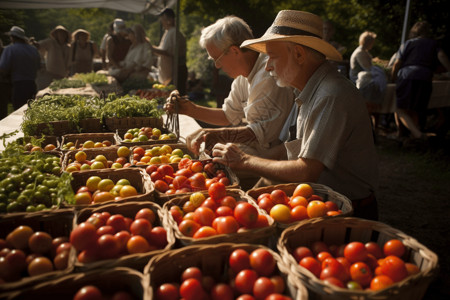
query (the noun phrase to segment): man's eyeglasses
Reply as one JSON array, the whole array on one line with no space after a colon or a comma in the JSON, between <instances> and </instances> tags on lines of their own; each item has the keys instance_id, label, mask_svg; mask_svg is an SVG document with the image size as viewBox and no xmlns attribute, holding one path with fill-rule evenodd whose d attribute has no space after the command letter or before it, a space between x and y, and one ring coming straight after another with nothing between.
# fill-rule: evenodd
<instances>
[{"instance_id":1,"label":"man's eyeglasses","mask_svg":"<svg viewBox=\"0 0 450 300\"><path fill-rule=\"evenodd\" d=\"M218 58L215 59L210 56L209 55L208 59L214 61L215 66L217 67L217 66L219 62L228 51L230 48L231 47L227 47Z\"/></svg>"}]
</instances>

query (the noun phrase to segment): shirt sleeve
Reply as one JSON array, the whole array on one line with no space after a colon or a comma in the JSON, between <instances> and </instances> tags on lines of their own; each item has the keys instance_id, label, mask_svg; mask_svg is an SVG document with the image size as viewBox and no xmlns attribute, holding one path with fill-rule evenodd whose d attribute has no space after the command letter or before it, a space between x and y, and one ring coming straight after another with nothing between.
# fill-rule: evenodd
<instances>
[{"instance_id":1,"label":"shirt sleeve","mask_svg":"<svg viewBox=\"0 0 450 300\"><path fill-rule=\"evenodd\" d=\"M248 96L248 85L244 77L238 76L232 83L230 92L228 96L224 99L224 103L222 109L229 122L234 126L236 126L242 123L243 118L245 118L244 109L247 102Z\"/></svg>"},{"instance_id":2,"label":"shirt sleeve","mask_svg":"<svg viewBox=\"0 0 450 300\"><path fill-rule=\"evenodd\" d=\"M365 71L369 71L371 66L372 66L372 57L365 52L365 51L361 51L356 55L356 59L359 64Z\"/></svg>"}]
</instances>

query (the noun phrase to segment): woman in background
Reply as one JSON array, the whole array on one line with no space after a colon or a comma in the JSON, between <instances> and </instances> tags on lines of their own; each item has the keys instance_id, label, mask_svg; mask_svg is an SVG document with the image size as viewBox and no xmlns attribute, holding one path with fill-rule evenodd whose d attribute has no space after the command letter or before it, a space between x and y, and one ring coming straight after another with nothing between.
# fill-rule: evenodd
<instances>
[{"instance_id":1,"label":"woman in background","mask_svg":"<svg viewBox=\"0 0 450 300\"><path fill-rule=\"evenodd\" d=\"M90 40L90 33L83 29L78 29L71 34L73 39L72 48L72 74L79 73L88 73L93 71L93 64L94 58L98 56L98 50L97 46L94 42Z\"/></svg>"}]
</instances>

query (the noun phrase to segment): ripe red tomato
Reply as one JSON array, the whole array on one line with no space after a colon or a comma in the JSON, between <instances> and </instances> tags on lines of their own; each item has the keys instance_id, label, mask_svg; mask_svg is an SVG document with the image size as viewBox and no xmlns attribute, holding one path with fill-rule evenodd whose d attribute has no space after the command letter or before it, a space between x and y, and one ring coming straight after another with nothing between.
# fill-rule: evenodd
<instances>
[{"instance_id":1,"label":"ripe red tomato","mask_svg":"<svg viewBox=\"0 0 450 300\"><path fill-rule=\"evenodd\" d=\"M129 229L126 223L124 216L120 214L116 214L109 217L106 223L106 225L112 226L115 230L115 232L118 232L122 230L127 230Z\"/></svg>"},{"instance_id":2,"label":"ripe red tomato","mask_svg":"<svg viewBox=\"0 0 450 300\"><path fill-rule=\"evenodd\" d=\"M73 229L70 235L70 243L79 251L86 250L95 247L98 238L97 231L96 227L92 224L87 222L83 222Z\"/></svg>"},{"instance_id":3,"label":"ripe red tomato","mask_svg":"<svg viewBox=\"0 0 450 300\"><path fill-rule=\"evenodd\" d=\"M217 204L212 198L208 197L209 198L205 199L201 205L201 206L210 208L211 210L216 211L216 210L218 206Z\"/></svg>"},{"instance_id":4,"label":"ripe red tomato","mask_svg":"<svg viewBox=\"0 0 450 300\"><path fill-rule=\"evenodd\" d=\"M316 257L319 261L320 262L322 263L326 258L330 258L333 256L327 251L323 251L319 253L318 253Z\"/></svg>"},{"instance_id":5,"label":"ripe red tomato","mask_svg":"<svg viewBox=\"0 0 450 300\"><path fill-rule=\"evenodd\" d=\"M186 169L190 168L190 167L192 164L193 163L191 159L187 158L183 158L179 161L178 165L178 169Z\"/></svg>"},{"instance_id":6,"label":"ripe red tomato","mask_svg":"<svg viewBox=\"0 0 450 300\"><path fill-rule=\"evenodd\" d=\"M242 270L245 269L249 269L251 268L250 263L250 258L248 252L242 249L236 249L230 254L229 259L229 263L230 267L236 274Z\"/></svg>"},{"instance_id":7,"label":"ripe red tomato","mask_svg":"<svg viewBox=\"0 0 450 300\"><path fill-rule=\"evenodd\" d=\"M181 224L180 223L183 219L184 212L183 214L183 212L179 206L173 205L175 206L171 206L169 210L170 215L171 215L177 224Z\"/></svg>"},{"instance_id":8,"label":"ripe red tomato","mask_svg":"<svg viewBox=\"0 0 450 300\"><path fill-rule=\"evenodd\" d=\"M188 237L193 237L196 232L200 229L201 225L196 222L192 220L187 219L183 219L178 226L179 229L182 234Z\"/></svg>"},{"instance_id":9,"label":"ripe red tomato","mask_svg":"<svg viewBox=\"0 0 450 300\"><path fill-rule=\"evenodd\" d=\"M335 277L328 277L323 279L323 281L327 284L335 285L336 286L341 288L345 288L345 286L343 282L337 278Z\"/></svg>"},{"instance_id":10,"label":"ripe red tomato","mask_svg":"<svg viewBox=\"0 0 450 300\"><path fill-rule=\"evenodd\" d=\"M216 221L216 226L215 228L218 234L224 234L235 233L239 230L239 225L235 218L232 216L223 216L215 219Z\"/></svg>"},{"instance_id":11,"label":"ripe red tomato","mask_svg":"<svg viewBox=\"0 0 450 300\"><path fill-rule=\"evenodd\" d=\"M309 217L307 213L307 208L303 206L299 205L294 207L291 210L291 221L293 222L300 221L306 219L310 218Z\"/></svg>"},{"instance_id":12,"label":"ripe red tomato","mask_svg":"<svg viewBox=\"0 0 450 300\"><path fill-rule=\"evenodd\" d=\"M178 190L185 187L189 187L189 182L187 177L183 175L178 175L176 176L175 176L172 183L173 185L175 190Z\"/></svg>"},{"instance_id":13,"label":"ripe red tomato","mask_svg":"<svg viewBox=\"0 0 450 300\"><path fill-rule=\"evenodd\" d=\"M383 257L383 252L381 248L376 242L370 241L365 244L365 246L369 254L371 254L377 259L379 259Z\"/></svg>"},{"instance_id":14,"label":"ripe red tomato","mask_svg":"<svg viewBox=\"0 0 450 300\"><path fill-rule=\"evenodd\" d=\"M316 241L312 243L311 248L312 251L314 255L316 255L321 252L325 251L326 252L330 252L328 247L326 243L322 241Z\"/></svg>"},{"instance_id":15,"label":"ripe red tomato","mask_svg":"<svg viewBox=\"0 0 450 300\"><path fill-rule=\"evenodd\" d=\"M264 299L269 295L275 292L275 286L273 283L269 278L262 276L257 279L254 284L253 289L253 295L254 295L256 299Z\"/></svg>"},{"instance_id":16,"label":"ripe red tomato","mask_svg":"<svg viewBox=\"0 0 450 300\"><path fill-rule=\"evenodd\" d=\"M163 249L168 244L167 237L167 233L163 226L156 226L151 229L148 240L150 244L155 246L159 249Z\"/></svg>"},{"instance_id":17,"label":"ripe red tomato","mask_svg":"<svg viewBox=\"0 0 450 300\"><path fill-rule=\"evenodd\" d=\"M91 285L86 285L88 286L84 286L78 290L73 299L74 300L79 300L96 299L100 299L104 296L102 296L102 292L95 286Z\"/></svg>"},{"instance_id":18,"label":"ripe red tomato","mask_svg":"<svg viewBox=\"0 0 450 300\"><path fill-rule=\"evenodd\" d=\"M178 300L179 298L179 288L175 284L169 283L164 283L157 288L156 293L156 300Z\"/></svg>"},{"instance_id":19,"label":"ripe red tomato","mask_svg":"<svg viewBox=\"0 0 450 300\"><path fill-rule=\"evenodd\" d=\"M217 233L215 229L209 226L202 226L195 233L193 237L195 239L199 238L203 238L212 236L217 235Z\"/></svg>"},{"instance_id":20,"label":"ripe red tomato","mask_svg":"<svg viewBox=\"0 0 450 300\"><path fill-rule=\"evenodd\" d=\"M181 281L184 281L190 278L194 278L201 282L202 282L202 277L203 275L201 270L197 267L187 267L182 273L181 277Z\"/></svg>"},{"instance_id":21,"label":"ripe red tomato","mask_svg":"<svg viewBox=\"0 0 450 300\"><path fill-rule=\"evenodd\" d=\"M140 235L146 238L147 239L149 239L151 230L152 230L152 226L148 220L146 219L137 219L133 221L130 226L130 231L132 235Z\"/></svg>"},{"instance_id":22,"label":"ripe red tomato","mask_svg":"<svg viewBox=\"0 0 450 300\"><path fill-rule=\"evenodd\" d=\"M235 287L241 294L252 294L254 284L258 278L258 273L254 270L248 269L244 269L237 274L234 281Z\"/></svg>"},{"instance_id":23,"label":"ripe red tomato","mask_svg":"<svg viewBox=\"0 0 450 300\"><path fill-rule=\"evenodd\" d=\"M110 259L118 257L121 249L121 245L118 239L113 235L109 234L105 234L100 237L97 242L98 252L104 260L105 259Z\"/></svg>"},{"instance_id":24,"label":"ripe red tomato","mask_svg":"<svg viewBox=\"0 0 450 300\"><path fill-rule=\"evenodd\" d=\"M350 275L353 281L354 281L358 282L361 286L365 287L369 286L371 281L373 277L372 271L371 271L369 266L365 263L361 262L357 262L353 264L352 264L350 268Z\"/></svg>"},{"instance_id":25,"label":"ripe red tomato","mask_svg":"<svg viewBox=\"0 0 450 300\"><path fill-rule=\"evenodd\" d=\"M296 248L295 248L292 254L294 254L293 255L297 262L299 262L302 258L310 256L311 258L313 255L313 254L311 250L308 247L300 246Z\"/></svg>"},{"instance_id":26,"label":"ripe red tomato","mask_svg":"<svg viewBox=\"0 0 450 300\"><path fill-rule=\"evenodd\" d=\"M404 254L406 251L406 249L404 245L400 240L396 239L392 239L385 243L383 247L383 251L386 257L387 256L394 255L401 258Z\"/></svg>"},{"instance_id":27,"label":"ripe red tomato","mask_svg":"<svg viewBox=\"0 0 450 300\"><path fill-rule=\"evenodd\" d=\"M210 294L211 296L211 300L232 300L234 299L234 295L233 290L230 285L223 283L218 283L212 287Z\"/></svg>"},{"instance_id":28,"label":"ripe red tomato","mask_svg":"<svg viewBox=\"0 0 450 300\"><path fill-rule=\"evenodd\" d=\"M190 278L184 281L183 281L180 287L180 296L185 299L188 300L192 300L201 299L204 297L206 293L203 288L200 281L194 278Z\"/></svg>"},{"instance_id":29,"label":"ripe red tomato","mask_svg":"<svg viewBox=\"0 0 450 300\"><path fill-rule=\"evenodd\" d=\"M283 190L279 189L274 189L270 194L271 198L275 205L276 204L288 204L289 200L286 194Z\"/></svg>"},{"instance_id":30,"label":"ripe red tomato","mask_svg":"<svg viewBox=\"0 0 450 300\"><path fill-rule=\"evenodd\" d=\"M328 213L329 212L332 211L338 211L339 209L336 203L333 202L329 200L324 202L327 208Z\"/></svg>"},{"instance_id":31,"label":"ripe red tomato","mask_svg":"<svg viewBox=\"0 0 450 300\"><path fill-rule=\"evenodd\" d=\"M262 198L258 203L258 206L263 209L268 213L270 213L271 208L275 205L273 201L268 197L264 197L266 198Z\"/></svg>"},{"instance_id":32,"label":"ripe red tomato","mask_svg":"<svg viewBox=\"0 0 450 300\"><path fill-rule=\"evenodd\" d=\"M215 214L213 210L207 207L199 206L201 207L196 208L194 212L194 221L198 223L203 226L211 226L213 221L215 217Z\"/></svg>"},{"instance_id":33,"label":"ripe red tomato","mask_svg":"<svg viewBox=\"0 0 450 300\"><path fill-rule=\"evenodd\" d=\"M194 172L195 173L202 172L203 170L203 166L202 162L198 161L193 161L191 165L190 166L190 170Z\"/></svg>"},{"instance_id":34,"label":"ripe red tomato","mask_svg":"<svg viewBox=\"0 0 450 300\"><path fill-rule=\"evenodd\" d=\"M356 242L351 242L346 245L344 249L344 256L352 263L365 261L367 257L368 252L363 243L354 241Z\"/></svg>"},{"instance_id":35,"label":"ripe red tomato","mask_svg":"<svg viewBox=\"0 0 450 300\"><path fill-rule=\"evenodd\" d=\"M164 176L168 175L169 176L173 177L174 173L174 170L172 166L168 164L162 164L157 168L157 172L158 172Z\"/></svg>"},{"instance_id":36,"label":"ripe red tomato","mask_svg":"<svg viewBox=\"0 0 450 300\"><path fill-rule=\"evenodd\" d=\"M261 276L271 276L274 271L276 266L276 262L274 258L270 252L268 250L260 248L261 249L256 249L251 252L250 255L250 264L253 269Z\"/></svg>"},{"instance_id":37,"label":"ripe red tomato","mask_svg":"<svg viewBox=\"0 0 450 300\"><path fill-rule=\"evenodd\" d=\"M370 283L370 289L373 290L380 290L386 288L394 283L393 280L389 277L385 275L378 275L373 278Z\"/></svg>"},{"instance_id":38,"label":"ripe red tomato","mask_svg":"<svg viewBox=\"0 0 450 300\"><path fill-rule=\"evenodd\" d=\"M239 223L246 227L249 227L253 225L258 219L258 212L256 208L254 206L247 202L241 202L236 205L236 206L234 210L234 216Z\"/></svg>"},{"instance_id":39,"label":"ripe red tomato","mask_svg":"<svg viewBox=\"0 0 450 300\"><path fill-rule=\"evenodd\" d=\"M381 273L391 278L394 282L398 282L402 280L408 276L408 274L404 261L398 257L394 255L391 255L386 257L380 265L380 269Z\"/></svg>"},{"instance_id":40,"label":"ripe red tomato","mask_svg":"<svg viewBox=\"0 0 450 300\"><path fill-rule=\"evenodd\" d=\"M305 257L300 260L299 265L305 268L318 278L320 277L321 269L321 264L316 258L312 257Z\"/></svg>"},{"instance_id":41,"label":"ripe red tomato","mask_svg":"<svg viewBox=\"0 0 450 300\"><path fill-rule=\"evenodd\" d=\"M227 206L219 206L215 211L216 216L233 216L233 209Z\"/></svg>"},{"instance_id":42,"label":"ripe red tomato","mask_svg":"<svg viewBox=\"0 0 450 300\"><path fill-rule=\"evenodd\" d=\"M234 197L227 195L219 200L220 206L227 206L233 209L236 207L237 203L236 199Z\"/></svg>"},{"instance_id":43,"label":"ripe red tomato","mask_svg":"<svg viewBox=\"0 0 450 300\"><path fill-rule=\"evenodd\" d=\"M226 187L223 183L219 182L214 182L216 183L212 183L208 189L208 193L211 198L216 201L226 196Z\"/></svg>"}]
</instances>

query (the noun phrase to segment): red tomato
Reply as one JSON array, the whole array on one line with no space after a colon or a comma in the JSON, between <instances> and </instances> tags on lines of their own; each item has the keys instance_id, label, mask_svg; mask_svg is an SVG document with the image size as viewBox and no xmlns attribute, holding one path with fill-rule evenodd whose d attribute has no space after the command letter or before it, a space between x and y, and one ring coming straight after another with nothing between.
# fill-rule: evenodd
<instances>
[{"instance_id":1,"label":"red tomato","mask_svg":"<svg viewBox=\"0 0 450 300\"><path fill-rule=\"evenodd\" d=\"M236 205L236 206L234 210L234 216L239 223L246 227L250 227L251 226L257 221L258 217L258 212L256 208L256 207L247 202L241 202Z\"/></svg>"},{"instance_id":2,"label":"red tomato","mask_svg":"<svg viewBox=\"0 0 450 300\"><path fill-rule=\"evenodd\" d=\"M378 275L373 278L370 283L370 289L373 290L380 290L386 288L394 283L393 280L389 277L385 275Z\"/></svg>"},{"instance_id":3,"label":"red tomato","mask_svg":"<svg viewBox=\"0 0 450 300\"><path fill-rule=\"evenodd\" d=\"M405 266L407 270L408 276L416 274L420 272L420 270L418 266L412 263L405 263Z\"/></svg>"},{"instance_id":4,"label":"red tomato","mask_svg":"<svg viewBox=\"0 0 450 300\"><path fill-rule=\"evenodd\" d=\"M160 173L164 176L168 175L169 176L173 177L174 173L174 170L172 166L167 164L161 164L157 169L158 172Z\"/></svg>"},{"instance_id":5,"label":"red tomato","mask_svg":"<svg viewBox=\"0 0 450 300\"><path fill-rule=\"evenodd\" d=\"M154 212L149 208L142 208L136 213L135 218L136 219L142 218L145 219L147 219L152 225L155 221L156 217Z\"/></svg>"},{"instance_id":6,"label":"red tomato","mask_svg":"<svg viewBox=\"0 0 450 300\"><path fill-rule=\"evenodd\" d=\"M150 233L152 229L152 225L150 223L147 219L137 219L133 221L130 226L130 231L132 235L140 235L146 238L147 239L149 239Z\"/></svg>"},{"instance_id":7,"label":"red tomato","mask_svg":"<svg viewBox=\"0 0 450 300\"><path fill-rule=\"evenodd\" d=\"M164 283L157 288L156 293L156 300L178 300L179 298L179 289L177 285L170 283Z\"/></svg>"},{"instance_id":8,"label":"red tomato","mask_svg":"<svg viewBox=\"0 0 450 300\"><path fill-rule=\"evenodd\" d=\"M335 203L331 201L326 201L324 202L327 208L327 210L328 212L333 211L338 211L339 209L336 203Z\"/></svg>"},{"instance_id":9,"label":"red tomato","mask_svg":"<svg viewBox=\"0 0 450 300\"><path fill-rule=\"evenodd\" d=\"M279 275L273 275L275 276L271 276L270 279L274 285L275 287L275 293L283 293L285 289L286 285L284 279Z\"/></svg>"},{"instance_id":10,"label":"red tomato","mask_svg":"<svg viewBox=\"0 0 450 300\"><path fill-rule=\"evenodd\" d=\"M233 216L233 209L227 206L219 206L215 211L216 216Z\"/></svg>"},{"instance_id":11,"label":"red tomato","mask_svg":"<svg viewBox=\"0 0 450 300\"><path fill-rule=\"evenodd\" d=\"M193 300L202 299L206 293L205 293L204 289L203 289L200 281L194 278L190 278L184 281L183 281L180 287L180 296L185 299L188 300Z\"/></svg>"},{"instance_id":12,"label":"red tomato","mask_svg":"<svg viewBox=\"0 0 450 300\"><path fill-rule=\"evenodd\" d=\"M402 280L407 277L408 274L404 261L398 257L394 255L391 255L386 257L380 265L381 270L380 268L381 273L391 278L394 282L398 282Z\"/></svg>"},{"instance_id":13,"label":"red tomato","mask_svg":"<svg viewBox=\"0 0 450 300\"><path fill-rule=\"evenodd\" d=\"M369 286L373 276L369 266L365 263L361 262L357 262L357 263L352 264L350 268L350 275L352 279L352 280L358 282L361 286L365 287Z\"/></svg>"},{"instance_id":14,"label":"red tomato","mask_svg":"<svg viewBox=\"0 0 450 300\"><path fill-rule=\"evenodd\" d=\"M119 232L114 235L116 239L117 239L119 243L120 253L123 253L127 251L127 243L130 238L131 238L131 234L128 231L124 230Z\"/></svg>"},{"instance_id":15,"label":"red tomato","mask_svg":"<svg viewBox=\"0 0 450 300\"><path fill-rule=\"evenodd\" d=\"M335 285L336 286L341 288L345 288L345 286L343 282L337 278L335 277L328 277L323 279L323 281L327 284Z\"/></svg>"},{"instance_id":16,"label":"red tomato","mask_svg":"<svg viewBox=\"0 0 450 300\"><path fill-rule=\"evenodd\" d=\"M319 261L313 257L304 257L304 258L300 260L299 265L305 268L318 278L320 277L321 267L321 265Z\"/></svg>"},{"instance_id":17,"label":"red tomato","mask_svg":"<svg viewBox=\"0 0 450 300\"><path fill-rule=\"evenodd\" d=\"M227 177L221 177L219 180L219 182L224 184L226 186L230 185L230 179Z\"/></svg>"},{"instance_id":18,"label":"red tomato","mask_svg":"<svg viewBox=\"0 0 450 300\"><path fill-rule=\"evenodd\" d=\"M251 226L248 228L261 228L269 226L269 222L268 217L264 216L266 215L259 214L258 217L257 221Z\"/></svg>"},{"instance_id":19,"label":"red tomato","mask_svg":"<svg viewBox=\"0 0 450 300\"><path fill-rule=\"evenodd\" d=\"M308 204L308 200L304 197L302 196L296 196L291 198L289 202L290 207L293 208L297 206L304 206L306 208Z\"/></svg>"},{"instance_id":20,"label":"red tomato","mask_svg":"<svg viewBox=\"0 0 450 300\"><path fill-rule=\"evenodd\" d=\"M235 299L238 300L255 300L255 298L251 295L247 294L243 294L241 295L237 298Z\"/></svg>"},{"instance_id":21,"label":"red tomato","mask_svg":"<svg viewBox=\"0 0 450 300\"><path fill-rule=\"evenodd\" d=\"M190 166L190 170L195 173L202 172L203 170L203 166L202 162L198 161L193 161L191 165Z\"/></svg>"},{"instance_id":22,"label":"red tomato","mask_svg":"<svg viewBox=\"0 0 450 300\"><path fill-rule=\"evenodd\" d=\"M203 226L211 226L213 221L215 217L215 214L213 210L207 207L199 206L201 207L196 208L194 212L194 220L198 223Z\"/></svg>"},{"instance_id":23,"label":"red tomato","mask_svg":"<svg viewBox=\"0 0 450 300\"><path fill-rule=\"evenodd\" d=\"M98 238L97 233L96 227L92 224L87 222L83 222L73 229L70 235L70 243L79 251L86 250L95 247Z\"/></svg>"},{"instance_id":24,"label":"red tomato","mask_svg":"<svg viewBox=\"0 0 450 300\"><path fill-rule=\"evenodd\" d=\"M164 193L169 190L169 185L165 181L161 179L158 179L154 181L154 185L156 190L162 193Z\"/></svg>"},{"instance_id":25,"label":"red tomato","mask_svg":"<svg viewBox=\"0 0 450 300\"><path fill-rule=\"evenodd\" d=\"M392 239L384 244L383 249L383 251L386 257L387 256L394 255L401 258L404 254L406 251L406 249L404 245L401 241L396 239Z\"/></svg>"},{"instance_id":26,"label":"red tomato","mask_svg":"<svg viewBox=\"0 0 450 300\"><path fill-rule=\"evenodd\" d=\"M173 205L175 206L171 206L169 210L170 215L171 215L177 224L180 224L181 220L182 221L184 213L183 212L179 206Z\"/></svg>"},{"instance_id":27,"label":"red tomato","mask_svg":"<svg viewBox=\"0 0 450 300\"><path fill-rule=\"evenodd\" d=\"M379 259L383 257L383 252L381 248L376 242L370 241L365 244L365 248L367 249L368 253L373 255L376 259Z\"/></svg>"},{"instance_id":28,"label":"red tomato","mask_svg":"<svg viewBox=\"0 0 450 300\"><path fill-rule=\"evenodd\" d=\"M293 222L300 221L306 219L310 218L309 217L307 213L307 208L303 206L299 205L294 207L291 210L291 221Z\"/></svg>"},{"instance_id":29,"label":"red tomato","mask_svg":"<svg viewBox=\"0 0 450 300\"><path fill-rule=\"evenodd\" d=\"M276 204L286 204L290 201L289 200L286 194L283 190L279 189L274 189L270 194L271 198L275 205Z\"/></svg>"},{"instance_id":30,"label":"red tomato","mask_svg":"<svg viewBox=\"0 0 450 300\"><path fill-rule=\"evenodd\" d=\"M367 257L368 252L363 243L359 242L350 242L345 246L344 253L345 258L347 258L351 263L360 262L364 261Z\"/></svg>"},{"instance_id":31,"label":"red tomato","mask_svg":"<svg viewBox=\"0 0 450 300\"><path fill-rule=\"evenodd\" d=\"M125 217L120 214L116 214L109 217L106 223L106 225L112 226L115 230L115 232L118 232L122 230L127 230L129 229L127 225L126 224Z\"/></svg>"},{"instance_id":32,"label":"red tomato","mask_svg":"<svg viewBox=\"0 0 450 300\"><path fill-rule=\"evenodd\" d=\"M264 299L267 300L292 300L292 298L288 296L286 296L280 293L273 293L271 294Z\"/></svg>"},{"instance_id":33,"label":"red tomato","mask_svg":"<svg viewBox=\"0 0 450 300\"><path fill-rule=\"evenodd\" d=\"M217 204L212 198L208 197L209 198L205 199L201 205L201 206L210 208L211 210L216 211L216 210L218 206Z\"/></svg>"},{"instance_id":34,"label":"red tomato","mask_svg":"<svg viewBox=\"0 0 450 300\"><path fill-rule=\"evenodd\" d=\"M254 284L258 278L258 273L254 270L248 269L244 269L237 274L235 278L235 288L242 294L252 294Z\"/></svg>"},{"instance_id":35,"label":"red tomato","mask_svg":"<svg viewBox=\"0 0 450 300\"><path fill-rule=\"evenodd\" d=\"M151 229L148 240L150 244L155 246L159 249L163 249L168 244L167 237L167 233L163 226L156 226Z\"/></svg>"},{"instance_id":36,"label":"red tomato","mask_svg":"<svg viewBox=\"0 0 450 300\"><path fill-rule=\"evenodd\" d=\"M234 298L234 294L233 290L230 285L223 283L218 283L212 287L212 289L210 293L211 297L211 300L233 300Z\"/></svg>"},{"instance_id":37,"label":"red tomato","mask_svg":"<svg viewBox=\"0 0 450 300\"><path fill-rule=\"evenodd\" d=\"M113 227L108 225L104 225L97 229L97 234L99 237L105 234L114 234L116 233Z\"/></svg>"},{"instance_id":38,"label":"red tomato","mask_svg":"<svg viewBox=\"0 0 450 300\"><path fill-rule=\"evenodd\" d=\"M253 269L261 276L271 276L274 271L276 267L276 262L274 258L268 250L260 248L262 249L257 249L253 250L250 254L250 264Z\"/></svg>"},{"instance_id":39,"label":"red tomato","mask_svg":"<svg viewBox=\"0 0 450 300\"><path fill-rule=\"evenodd\" d=\"M161 172L157 171L155 171L150 174L151 181L156 182L158 180L163 180L164 176Z\"/></svg>"},{"instance_id":40,"label":"red tomato","mask_svg":"<svg viewBox=\"0 0 450 300\"><path fill-rule=\"evenodd\" d=\"M326 252L330 252L326 243L322 241L316 241L311 245L311 249L314 255L316 255L321 252L325 251Z\"/></svg>"},{"instance_id":41,"label":"red tomato","mask_svg":"<svg viewBox=\"0 0 450 300\"><path fill-rule=\"evenodd\" d=\"M242 270L245 269L249 269L251 268L250 263L250 258L248 252L242 249L237 249L233 251L229 257L229 264L231 268L236 274Z\"/></svg>"},{"instance_id":42,"label":"red tomato","mask_svg":"<svg viewBox=\"0 0 450 300\"><path fill-rule=\"evenodd\" d=\"M188 178L190 178L194 173L189 169L181 169L177 170L174 174L176 176L184 176Z\"/></svg>"},{"instance_id":43,"label":"red tomato","mask_svg":"<svg viewBox=\"0 0 450 300\"><path fill-rule=\"evenodd\" d=\"M257 202L258 204L260 200L264 198L269 198L270 200L271 195L270 197L270 193L264 193L260 194L257 198Z\"/></svg>"},{"instance_id":44,"label":"red tomato","mask_svg":"<svg viewBox=\"0 0 450 300\"><path fill-rule=\"evenodd\" d=\"M227 206L233 209L236 207L237 202L235 198L229 195L224 197L219 200L220 206Z\"/></svg>"},{"instance_id":45,"label":"red tomato","mask_svg":"<svg viewBox=\"0 0 450 300\"><path fill-rule=\"evenodd\" d=\"M199 238L203 238L211 236L217 235L217 233L215 229L209 226L203 226L199 228L200 229L196 231L193 237L195 239Z\"/></svg>"},{"instance_id":46,"label":"red tomato","mask_svg":"<svg viewBox=\"0 0 450 300\"><path fill-rule=\"evenodd\" d=\"M181 281L184 281L190 278L194 278L198 280L200 282L202 282L202 277L203 275L201 270L197 267L187 267L182 273L181 277Z\"/></svg>"},{"instance_id":47,"label":"red tomato","mask_svg":"<svg viewBox=\"0 0 450 300\"><path fill-rule=\"evenodd\" d=\"M264 198L263 198L258 202L258 206L263 209L268 213L269 213L271 208L275 205L273 201L268 197Z\"/></svg>"},{"instance_id":48,"label":"red tomato","mask_svg":"<svg viewBox=\"0 0 450 300\"><path fill-rule=\"evenodd\" d=\"M78 300L97 299L102 299L103 296L102 293L96 286L92 285L86 285L88 286L83 286L83 287L79 289L73 298L73 300Z\"/></svg>"},{"instance_id":49,"label":"red tomato","mask_svg":"<svg viewBox=\"0 0 450 300\"><path fill-rule=\"evenodd\" d=\"M189 182L187 177L183 175L179 175L175 176L172 183L174 187L175 190L178 190L184 187L188 187L189 186Z\"/></svg>"},{"instance_id":50,"label":"red tomato","mask_svg":"<svg viewBox=\"0 0 450 300\"><path fill-rule=\"evenodd\" d=\"M183 158L179 161L178 165L178 169L185 169L190 168L190 167L192 164L193 163L191 159L187 158Z\"/></svg>"},{"instance_id":51,"label":"red tomato","mask_svg":"<svg viewBox=\"0 0 450 300\"><path fill-rule=\"evenodd\" d=\"M121 249L121 245L118 239L113 235L109 234L105 234L100 237L97 242L98 252L101 256L102 258L106 259L110 259L118 257Z\"/></svg>"},{"instance_id":52,"label":"red tomato","mask_svg":"<svg viewBox=\"0 0 450 300\"><path fill-rule=\"evenodd\" d=\"M226 187L223 183L217 182L213 183L212 183L208 189L208 193L211 198L216 201L226 196Z\"/></svg>"},{"instance_id":53,"label":"red tomato","mask_svg":"<svg viewBox=\"0 0 450 300\"><path fill-rule=\"evenodd\" d=\"M201 225L194 221L192 220L186 219L182 221L181 221L178 227L181 233L186 236L191 237L193 237L196 232L200 229Z\"/></svg>"},{"instance_id":54,"label":"red tomato","mask_svg":"<svg viewBox=\"0 0 450 300\"><path fill-rule=\"evenodd\" d=\"M302 258L307 257L312 257L313 255L312 251L307 247L302 246L298 246L300 247L295 248L293 252L293 255L297 262L299 262Z\"/></svg>"},{"instance_id":55,"label":"red tomato","mask_svg":"<svg viewBox=\"0 0 450 300\"><path fill-rule=\"evenodd\" d=\"M235 233L239 230L239 225L235 218L231 216L222 216L224 217L220 217L216 218L217 222L216 223L216 228L215 228L218 234L224 234Z\"/></svg>"},{"instance_id":56,"label":"red tomato","mask_svg":"<svg viewBox=\"0 0 450 300\"><path fill-rule=\"evenodd\" d=\"M319 261L320 262L322 263L326 258L330 258L333 256L327 251L323 251L319 253L318 253L316 257Z\"/></svg>"},{"instance_id":57,"label":"red tomato","mask_svg":"<svg viewBox=\"0 0 450 300\"><path fill-rule=\"evenodd\" d=\"M253 286L253 294L257 300L261 299L263 300L269 295L275 292L275 286L271 280L268 278L263 276L258 278L255 282Z\"/></svg>"},{"instance_id":58,"label":"red tomato","mask_svg":"<svg viewBox=\"0 0 450 300\"><path fill-rule=\"evenodd\" d=\"M194 190L202 190L206 189L206 180L205 176L201 173L196 173L194 174L188 178L188 180L191 186Z\"/></svg>"}]
</instances>

